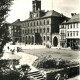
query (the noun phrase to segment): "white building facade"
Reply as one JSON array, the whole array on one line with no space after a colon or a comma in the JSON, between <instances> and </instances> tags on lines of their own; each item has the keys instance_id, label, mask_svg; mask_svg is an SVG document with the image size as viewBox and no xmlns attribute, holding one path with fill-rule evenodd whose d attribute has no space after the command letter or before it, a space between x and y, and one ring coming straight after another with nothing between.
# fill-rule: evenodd
<instances>
[{"instance_id":1,"label":"white building facade","mask_svg":"<svg viewBox=\"0 0 80 80\"><path fill-rule=\"evenodd\" d=\"M71 19L66 22L63 22L59 27L60 31L59 29L59 36L60 34L59 40L60 38L60 46L65 47L71 47L75 46L80 45L80 14L77 14L73 15Z\"/></svg>"}]
</instances>

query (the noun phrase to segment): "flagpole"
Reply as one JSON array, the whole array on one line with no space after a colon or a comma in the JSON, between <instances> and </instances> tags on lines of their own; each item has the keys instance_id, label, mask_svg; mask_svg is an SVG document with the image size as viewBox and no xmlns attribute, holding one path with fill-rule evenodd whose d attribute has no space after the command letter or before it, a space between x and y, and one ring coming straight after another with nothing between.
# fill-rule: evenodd
<instances>
[{"instance_id":1,"label":"flagpole","mask_svg":"<svg viewBox=\"0 0 80 80\"><path fill-rule=\"evenodd\" d=\"M52 11L53 9L53 0L52 1Z\"/></svg>"}]
</instances>

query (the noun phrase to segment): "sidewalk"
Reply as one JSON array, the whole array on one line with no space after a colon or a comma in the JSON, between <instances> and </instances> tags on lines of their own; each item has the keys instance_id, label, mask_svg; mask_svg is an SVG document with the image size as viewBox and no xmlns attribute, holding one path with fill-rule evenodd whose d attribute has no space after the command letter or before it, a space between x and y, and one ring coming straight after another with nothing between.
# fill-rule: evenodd
<instances>
[{"instance_id":1,"label":"sidewalk","mask_svg":"<svg viewBox=\"0 0 80 80\"><path fill-rule=\"evenodd\" d=\"M39 71L34 67L32 65L33 63L38 57L28 54L23 52L18 52L20 53L16 53L16 55L22 57L20 60L20 65L27 64L30 66L31 70L30 72Z\"/></svg>"},{"instance_id":2,"label":"sidewalk","mask_svg":"<svg viewBox=\"0 0 80 80\"><path fill-rule=\"evenodd\" d=\"M19 59L19 63L20 62L18 66L16 67L19 67L21 65L28 64L30 66L31 70L31 72L35 71L39 71L34 67L32 66L33 62L39 57L32 55L22 52L17 52L16 49L17 46L13 45L15 46L8 46L12 49L16 48L15 49L15 51L13 55L10 50L11 49L8 50L6 46L4 49L4 53L2 58L0 59Z\"/></svg>"},{"instance_id":3,"label":"sidewalk","mask_svg":"<svg viewBox=\"0 0 80 80\"><path fill-rule=\"evenodd\" d=\"M77 76L69 79L67 80L80 80L80 75Z\"/></svg>"}]
</instances>

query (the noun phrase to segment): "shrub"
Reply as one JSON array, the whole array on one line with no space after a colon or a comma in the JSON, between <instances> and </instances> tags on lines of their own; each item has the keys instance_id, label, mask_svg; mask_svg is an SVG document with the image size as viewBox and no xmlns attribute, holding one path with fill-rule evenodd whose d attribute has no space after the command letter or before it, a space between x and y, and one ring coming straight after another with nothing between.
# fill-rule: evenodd
<instances>
[{"instance_id":1,"label":"shrub","mask_svg":"<svg viewBox=\"0 0 80 80\"><path fill-rule=\"evenodd\" d=\"M16 71L8 70L10 71L6 70L4 73L3 71L1 75L3 76L0 76L1 79L2 77L2 80L18 80L19 78L20 73Z\"/></svg>"},{"instance_id":2,"label":"shrub","mask_svg":"<svg viewBox=\"0 0 80 80\"><path fill-rule=\"evenodd\" d=\"M35 66L37 68L42 68L47 69L54 68L59 69L72 66L75 65L79 64L77 63L73 62L75 63L65 60L61 59L53 59L47 58L49 59L45 58L41 59L42 58L35 60L35 63L34 61L33 66Z\"/></svg>"},{"instance_id":3,"label":"shrub","mask_svg":"<svg viewBox=\"0 0 80 80\"><path fill-rule=\"evenodd\" d=\"M14 67L20 63L16 60L0 60L0 80L30 80L27 78L27 74L30 70L30 66L26 65L28 64L24 65L20 65L22 66L19 68ZM12 65L11 69L10 66L10 65Z\"/></svg>"}]
</instances>

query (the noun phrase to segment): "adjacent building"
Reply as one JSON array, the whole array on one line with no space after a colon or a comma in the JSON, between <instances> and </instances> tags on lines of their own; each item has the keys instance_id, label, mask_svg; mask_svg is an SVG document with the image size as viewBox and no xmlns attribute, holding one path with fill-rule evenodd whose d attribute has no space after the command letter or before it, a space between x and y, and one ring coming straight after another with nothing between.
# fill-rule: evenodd
<instances>
[{"instance_id":1,"label":"adjacent building","mask_svg":"<svg viewBox=\"0 0 80 80\"><path fill-rule=\"evenodd\" d=\"M80 45L80 14L78 14L74 13L74 15L72 12L72 18L67 21L64 21L60 26L59 28L60 32L59 30L60 40L60 45L63 47L72 47L78 45Z\"/></svg>"},{"instance_id":2,"label":"adjacent building","mask_svg":"<svg viewBox=\"0 0 80 80\"><path fill-rule=\"evenodd\" d=\"M22 32L21 27L21 22L19 18L18 20L17 20L11 24L11 38L13 42L18 42L16 41L21 42L22 41L21 38L21 30Z\"/></svg>"}]
</instances>

